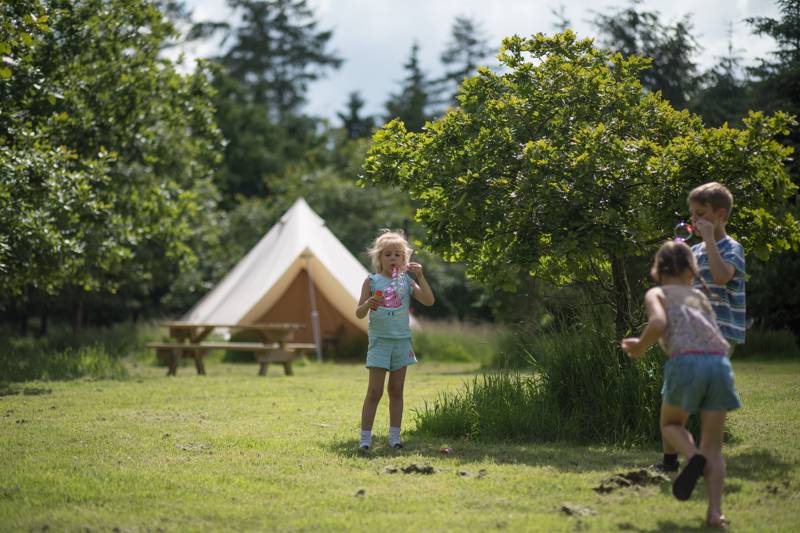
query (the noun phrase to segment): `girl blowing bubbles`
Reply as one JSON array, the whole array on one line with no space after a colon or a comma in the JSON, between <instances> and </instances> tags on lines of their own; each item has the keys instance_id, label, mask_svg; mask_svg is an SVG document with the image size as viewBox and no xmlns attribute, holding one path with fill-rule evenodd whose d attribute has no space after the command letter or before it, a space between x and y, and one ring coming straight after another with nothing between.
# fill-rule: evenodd
<instances>
[{"instance_id":1,"label":"girl blowing bubbles","mask_svg":"<svg viewBox=\"0 0 800 533\"><path fill-rule=\"evenodd\" d=\"M640 338L627 338L622 341L622 349L632 358L637 358L658 341L670 358L664 368L664 378L660 424L663 439L686 456L687 464L674 480L672 491L677 500L688 500L699 477L705 475L708 496L707 526L724 527L728 524L721 510L722 487L725 475L725 465L721 450L726 413L741 406L735 389L733 372L728 357L730 346L719 330L707 297L691 286L697 275L697 266L690 248L682 242L672 241L664 244L656 254L651 275L659 285L646 292L645 301L648 323ZM701 442L698 450L691 434L684 427L690 414L699 411L701 419Z\"/></svg>"},{"instance_id":2,"label":"girl blowing bubbles","mask_svg":"<svg viewBox=\"0 0 800 533\"><path fill-rule=\"evenodd\" d=\"M369 450L372 444L372 429L377 407L383 393L385 377L389 372L388 388L390 420L389 445L394 448L403 448L400 438L400 428L402 420L404 384L407 366L417 362L412 346L409 322L409 307L411 294L423 305L430 306L434 304L434 295L423 274L422 264L408 261L413 251L402 233L387 230L377 237L368 251L375 272L365 279L356 313L357 318L362 318L369 312L369 324L368 333L369 343L366 366L369 371L368 389L363 405L360 443L359 448L363 451Z\"/></svg>"}]
</instances>

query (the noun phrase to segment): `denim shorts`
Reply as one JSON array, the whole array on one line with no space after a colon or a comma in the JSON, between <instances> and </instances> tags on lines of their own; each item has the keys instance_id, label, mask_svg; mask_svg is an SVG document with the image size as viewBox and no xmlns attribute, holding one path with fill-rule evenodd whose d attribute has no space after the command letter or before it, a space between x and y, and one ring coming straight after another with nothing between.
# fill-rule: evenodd
<instances>
[{"instance_id":1,"label":"denim shorts","mask_svg":"<svg viewBox=\"0 0 800 533\"><path fill-rule=\"evenodd\" d=\"M741 403L735 388L734 375L729 358L722 355L694 354L671 356L664 367L664 383L662 389L663 402L667 405L679 407L691 414L700 411L730 411L740 407Z\"/></svg>"},{"instance_id":2,"label":"denim shorts","mask_svg":"<svg viewBox=\"0 0 800 533\"><path fill-rule=\"evenodd\" d=\"M417 363L410 338L400 338L370 337L367 355L366 368L383 368L391 372L398 370L406 366Z\"/></svg>"}]
</instances>

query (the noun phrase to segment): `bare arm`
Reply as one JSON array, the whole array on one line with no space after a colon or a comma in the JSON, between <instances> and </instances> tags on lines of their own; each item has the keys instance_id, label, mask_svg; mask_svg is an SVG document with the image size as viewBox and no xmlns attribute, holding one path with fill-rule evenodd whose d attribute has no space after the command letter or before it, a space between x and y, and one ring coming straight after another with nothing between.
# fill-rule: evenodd
<instances>
[{"instance_id":1,"label":"bare arm","mask_svg":"<svg viewBox=\"0 0 800 533\"><path fill-rule=\"evenodd\" d=\"M412 293L415 299L425 306L431 306L436 302L431 288L423 274L422 265L418 263L412 262L408 264L408 270L414 273L416 277L416 280L411 279L412 289Z\"/></svg>"},{"instance_id":2,"label":"bare arm","mask_svg":"<svg viewBox=\"0 0 800 533\"><path fill-rule=\"evenodd\" d=\"M357 318L361 319L366 316L370 309L375 309L379 302L377 298L371 294L369 277L367 278L362 285L362 289L356 313Z\"/></svg>"},{"instance_id":3,"label":"bare arm","mask_svg":"<svg viewBox=\"0 0 800 533\"><path fill-rule=\"evenodd\" d=\"M648 318L648 322L640 337L627 338L622 340L622 349L633 359L637 358L642 355L645 351L658 341L666 329L667 323L666 311L660 297L662 291L658 288L653 288L648 291L645 297L645 307Z\"/></svg>"}]
</instances>

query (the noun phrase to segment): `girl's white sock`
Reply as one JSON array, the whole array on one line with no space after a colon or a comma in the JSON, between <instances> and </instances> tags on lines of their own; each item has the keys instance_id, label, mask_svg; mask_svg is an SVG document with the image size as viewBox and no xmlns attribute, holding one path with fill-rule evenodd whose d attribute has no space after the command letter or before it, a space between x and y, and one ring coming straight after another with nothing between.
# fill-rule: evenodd
<instances>
[{"instance_id":1,"label":"girl's white sock","mask_svg":"<svg viewBox=\"0 0 800 533\"><path fill-rule=\"evenodd\" d=\"M401 427L392 427L390 426L389 430L389 434L388 441L390 446L395 446L393 445L401 443L400 437Z\"/></svg>"},{"instance_id":2,"label":"girl's white sock","mask_svg":"<svg viewBox=\"0 0 800 533\"><path fill-rule=\"evenodd\" d=\"M360 435L360 442L359 447L365 447L363 446L371 447L372 443L372 434L371 430L361 430Z\"/></svg>"}]
</instances>

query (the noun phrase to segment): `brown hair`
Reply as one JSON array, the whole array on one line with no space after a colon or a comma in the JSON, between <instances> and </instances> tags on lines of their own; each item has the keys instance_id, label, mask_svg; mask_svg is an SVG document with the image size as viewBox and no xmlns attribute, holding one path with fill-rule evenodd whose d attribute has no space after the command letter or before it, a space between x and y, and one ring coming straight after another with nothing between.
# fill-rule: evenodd
<instances>
[{"instance_id":1,"label":"brown hair","mask_svg":"<svg viewBox=\"0 0 800 533\"><path fill-rule=\"evenodd\" d=\"M688 196L688 201L710 206L715 211L721 208L726 209L726 221L729 217L733 206L733 196L729 189L723 185L717 182L708 182L693 189Z\"/></svg>"},{"instance_id":2,"label":"brown hair","mask_svg":"<svg viewBox=\"0 0 800 533\"><path fill-rule=\"evenodd\" d=\"M657 283L661 283L662 276L678 277L688 270L697 275L698 270L695 258L691 250L688 245L681 241L667 241L660 247L655 256L653 264L651 268L650 275Z\"/></svg>"},{"instance_id":3,"label":"brown hair","mask_svg":"<svg viewBox=\"0 0 800 533\"><path fill-rule=\"evenodd\" d=\"M660 247L655 256L653 264L650 271L650 275L656 283L661 284L662 276L678 277L687 271L691 271L703 287L703 291L708 298L712 298L712 294L706 283L698 274L698 266L694 255L690 247L682 241L673 240L666 242Z\"/></svg>"},{"instance_id":4,"label":"brown hair","mask_svg":"<svg viewBox=\"0 0 800 533\"><path fill-rule=\"evenodd\" d=\"M369 256L371 260L372 265L375 272L380 272L381 268L380 261L380 255L382 251L388 248L398 247L404 251L404 264L408 263L411 257L413 250L408 243L402 231L392 231L388 229L384 229L367 250Z\"/></svg>"}]
</instances>

